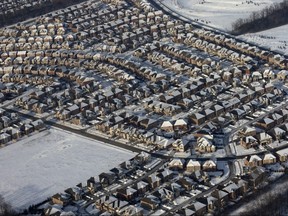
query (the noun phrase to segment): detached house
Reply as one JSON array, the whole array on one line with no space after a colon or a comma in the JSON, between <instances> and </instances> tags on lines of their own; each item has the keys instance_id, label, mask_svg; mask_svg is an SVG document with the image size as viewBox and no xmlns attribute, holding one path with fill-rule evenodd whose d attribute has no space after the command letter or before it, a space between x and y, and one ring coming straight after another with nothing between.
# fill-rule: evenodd
<instances>
[{"instance_id":1,"label":"detached house","mask_svg":"<svg viewBox=\"0 0 288 216\"><path fill-rule=\"evenodd\" d=\"M253 188L257 188L266 178L267 177L267 173L266 173L264 168L259 166L254 168L253 168L251 172L247 177L249 185L253 187Z\"/></svg>"},{"instance_id":2,"label":"detached house","mask_svg":"<svg viewBox=\"0 0 288 216\"><path fill-rule=\"evenodd\" d=\"M267 132L269 135L273 137L273 139L278 140L279 140L285 137L286 133L286 131L278 127L275 127L272 129L268 132Z\"/></svg>"},{"instance_id":3,"label":"detached house","mask_svg":"<svg viewBox=\"0 0 288 216\"><path fill-rule=\"evenodd\" d=\"M265 117L267 118L264 118L255 123L255 125L265 130L268 130L274 127L275 125L274 119L273 121L271 118Z\"/></svg>"},{"instance_id":4,"label":"detached house","mask_svg":"<svg viewBox=\"0 0 288 216\"><path fill-rule=\"evenodd\" d=\"M240 189L240 187L234 183L232 183L228 185L221 190L227 193L228 193L229 198L233 200L237 199L241 194Z\"/></svg>"},{"instance_id":5,"label":"detached house","mask_svg":"<svg viewBox=\"0 0 288 216\"><path fill-rule=\"evenodd\" d=\"M204 162L202 166L203 171L215 171L217 167L216 163L212 160L208 160Z\"/></svg>"},{"instance_id":6,"label":"detached house","mask_svg":"<svg viewBox=\"0 0 288 216\"><path fill-rule=\"evenodd\" d=\"M257 139L252 136L246 136L248 137L243 137L240 142L240 143L243 147L247 149L257 147L259 144L257 140Z\"/></svg>"},{"instance_id":7,"label":"detached house","mask_svg":"<svg viewBox=\"0 0 288 216\"><path fill-rule=\"evenodd\" d=\"M182 138L183 139L178 139L173 142L172 145L173 150L174 150L178 152L185 152L189 147L189 140L184 139Z\"/></svg>"},{"instance_id":8,"label":"detached house","mask_svg":"<svg viewBox=\"0 0 288 216\"><path fill-rule=\"evenodd\" d=\"M262 166L263 163L262 158L257 155L253 155L245 157L244 162L245 165L251 167Z\"/></svg>"},{"instance_id":9,"label":"detached house","mask_svg":"<svg viewBox=\"0 0 288 216\"><path fill-rule=\"evenodd\" d=\"M195 113L193 114L189 117L193 123L197 125L201 125L201 124L205 123L206 118L205 117L205 116L199 113Z\"/></svg>"},{"instance_id":10,"label":"detached house","mask_svg":"<svg viewBox=\"0 0 288 216\"><path fill-rule=\"evenodd\" d=\"M277 159L281 162L285 162L288 161L288 148L287 148L280 150L276 152Z\"/></svg>"},{"instance_id":11,"label":"detached house","mask_svg":"<svg viewBox=\"0 0 288 216\"><path fill-rule=\"evenodd\" d=\"M171 132L175 130L174 129L173 124L169 121L164 121L161 126L161 129L167 131L167 132Z\"/></svg>"},{"instance_id":12,"label":"detached house","mask_svg":"<svg viewBox=\"0 0 288 216\"><path fill-rule=\"evenodd\" d=\"M268 153L264 155L263 162L264 166L266 164L272 164L276 163L276 158L273 154L269 153Z\"/></svg>"},{"instance_id":13,"label":"detached house","mask_svg":"<svg viewBox=\"0 0 288 216\"><path fill-rule=\"evenodd\" d=\"M271 143L272 143L272 137L268 134L264 132L262 132L258 134L257 133L256 137L260 145L267 145Z\"/></svg>"},{"instance_id":14,"label":"detached house","mask_svg":"<svg viewBox=\"0 0 288 216\"><path fill-rule=\"evenodd\" d=\"M195 161L191 159L190 159L186 166L186 171L189 172L194 172L198 170L201 170L201 165L199 161Z\"/></svg>"}]
</instances>

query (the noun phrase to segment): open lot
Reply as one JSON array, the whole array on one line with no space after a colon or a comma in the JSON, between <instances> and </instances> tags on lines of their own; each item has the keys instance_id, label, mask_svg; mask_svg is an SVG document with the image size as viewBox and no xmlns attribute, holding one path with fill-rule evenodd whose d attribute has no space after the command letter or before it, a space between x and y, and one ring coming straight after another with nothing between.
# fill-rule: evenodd
<instances>
[{"instance_id":1,"label":"open lot","mask_svg":"<svg viewBox=\"0 0 288 216\"><path fill-rule=\"evenodd\" d=\"M265 31L255 33L251 33L240 36L240 38L250 42L252 42L256 44L270 48L272 50L280 52L285 54L288 55L288 33L287 35L288 29L288 25L284 25L279 27L270 29Z\"/></svg>"},{"instance_id":2,"label":"open lot","mask_svg":"<svg viewBox=\"0 0 288 216\"><path fill-rule=\"evenodd\" d=\"M56 193L64 190L81 182L85 182L90 176L96 176L102 172L107 171L120 163L133 157L133 153L118 149L93 140L86 139L86 138L55 129L50 129L29 137L16 143L0 149L0 194L18 210L28 207L32 204L38 203L50 196Z\"/></svg>"}]
</instances>

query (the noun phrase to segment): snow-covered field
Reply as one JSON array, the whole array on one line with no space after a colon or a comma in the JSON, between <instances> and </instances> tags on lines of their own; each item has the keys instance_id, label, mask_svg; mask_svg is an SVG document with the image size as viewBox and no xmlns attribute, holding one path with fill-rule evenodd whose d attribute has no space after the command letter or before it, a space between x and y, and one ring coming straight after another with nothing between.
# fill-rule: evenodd
<instances>
[{"instance_id":1,"label":"snow-covered field","mask_svg":"<svg viewBox=\"0 0 288 216\"><path fill-rule=\"evenodd\" d=\"M215 27L222 30L227 31L232 30L232 23L241 18L248 18L253 11L259 11L264 8L273 4L274 3L278 3L284 0L217 0L154 0L161 3L173 11L184 16L185 17L203 24ZM270 48L275 51L281 52L288 55L288 25L284 25L279 27L256 33L252 33L243 35L238 37L245 40L265 47Z\"/></svg>"},{"instance_id":2,"label":"snow-covered field","mask_svg":"<svg viewBox=\"0 0 288 216\"><path fill-rule=\"evenodd\" d=\"M271 50L274 50L279 52L283 52L283 53L288 55L288 25L284 25L279 27L275 28L256 33L251 33L240 36L240 38L245 40L251 42L267 47L271 48Z\"/></svg>"},{"instance_id":3,"label":"snow-covered field","mask_svg":"<svg viewBox=\"0 0 288 216\"><path fill-rule=\"evenodd\" d=\"M102 172L107 171L120 163L133 157L133 153L119 149L97 141L87 139L83 137L63 131L54 129L50 129L34 135L4 148L0 149L0 194L14 207L19 210L42 201L55 193L60 192L81 182L85 182L90 176L96 176Z\"/></svg>"},{"instance_id":4,"label":"snow-covered field","mask_svg":"<svg viewBox=\"0 0 288 216\"><path fill-rule=\"evenodd\" d=\"M180 14L192 19L197 19L197 21L216 27L223 30L231 30L231 24L240 18L245 18L249 17L252 12L260 10L274 3L282 2L282 0L155 0L161 2L165 5L172 10L177 12Z\"/></svg>"}]
</instances>

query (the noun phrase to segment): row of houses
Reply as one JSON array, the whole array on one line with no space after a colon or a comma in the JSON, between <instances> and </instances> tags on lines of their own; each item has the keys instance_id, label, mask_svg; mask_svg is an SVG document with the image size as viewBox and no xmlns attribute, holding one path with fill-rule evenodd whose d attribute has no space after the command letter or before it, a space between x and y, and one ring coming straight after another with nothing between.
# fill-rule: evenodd
<instances>
[{"instance_id":1,"label":"row of houses","mask_svg":"<svg viewBox=\"0 0 288 216\"><path fill-rule=\"evenodd\" d=\"M248 149L252 147L257 147L260 145L265 146L270 144L274 141L279 141L282 139L286 139L287 131L287 124L286 122L288 113L286 109L281 109L265 116L255 123L254 126L248 126L243 129L239 132L240 138L240 143L243 147Z\"/></svg>"},{"instance_id":2,"label":"row of houses","mask_svg":"<svg viewBox=\"0 0 288 216\"><path fill-rule=\"evenodd\" d=\"M11 141L16 141L22 137L26 135L28 135L34 132L35 131L40 131L46 128L46 127L42 120L29 121L25 121L19 118L19 116L15 113L9 113L3 110L1 110L2 113L0 119L0 144L3 145L7 144Z\"/></svg>"},{"instance_id":3,"label":"row of houses","mask_svg":"<svg viewBox=\"0 0 288 216\"><path fill-rule=\"evenodd\" d=\"M183 196L187 196L187 192L192 191L199 190L201 184L209 184L210 179L208 174L199 169L200 165L199 161L191 160L187 161L187 171L179 170L159 169L141 180L138 180L128 186L122 187L114 187L116 179L120 179L133 176L135 172L140 174L139 167L134 166L137 164L142 166L154 163L155 159L144 153L142 153L133 159L123 163L107 172L103 173L99 175L99 182L93 176L87 180L87 187L80 184L74 187L66 189L63 193L57 193L51 197L51 203L44 211L45 215L52 215L53 210L60 213L66 211L62 208L72 205L78 209L77 203L81 203L84 197L90 197L104 190L111 192L108 194L105 193L99 197L95 198L95 202L90 205L93 213L100 216L104 212L116 215L128 215L132 213L136 215L143 215L155 212L159 209L166 209L174 200ZM176 212L181 215L202 215L206 213L219 213L228 205L229 201L234 201L246 196L250 190L258 188L265 180L267 176L266 172L260 167L253 167L249 173L241 178L233 178L228 183L219 185L218 187L206 195L198 198L183 209ZM169 167L173 160L172 160L166 163ZM211 169L207 172L214 171ZM179 173L185 174L180 176Z\"/></svg>"}]
</instances>

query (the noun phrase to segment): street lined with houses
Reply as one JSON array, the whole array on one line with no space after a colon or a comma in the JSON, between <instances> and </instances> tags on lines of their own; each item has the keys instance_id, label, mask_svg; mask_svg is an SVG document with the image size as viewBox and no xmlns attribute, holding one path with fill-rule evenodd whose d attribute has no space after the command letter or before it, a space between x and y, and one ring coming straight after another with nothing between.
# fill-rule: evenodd
<instances>
[{"instance_id":1,"label":"street lined with houses","mask_svg":"<svg viewBox=\"0 0 288 216\"><path fill-rule=\"evenodd\" d=\"M208 213L220 215L224 209L259 189L277 174L283 175L287 171L288 113L287 91L288 75L288 62L286 56L238 39L229 34L185 17L164 7L160 1L134 0L91 0L49 13L31 20L0 29L0 151L42 131L59 130L66 131L73 135L98 142L105 147L128 150L138 155L98 174L83 176L83 180L50 196L46 201L35 198L35 206L23 208L23 212L57 215L68 213L76 215L201 215ZM85 156L78 162L81 167L81 160L87 162ZM104 162L109 163L109 158Z\"/></svg>"}]
</instances>

